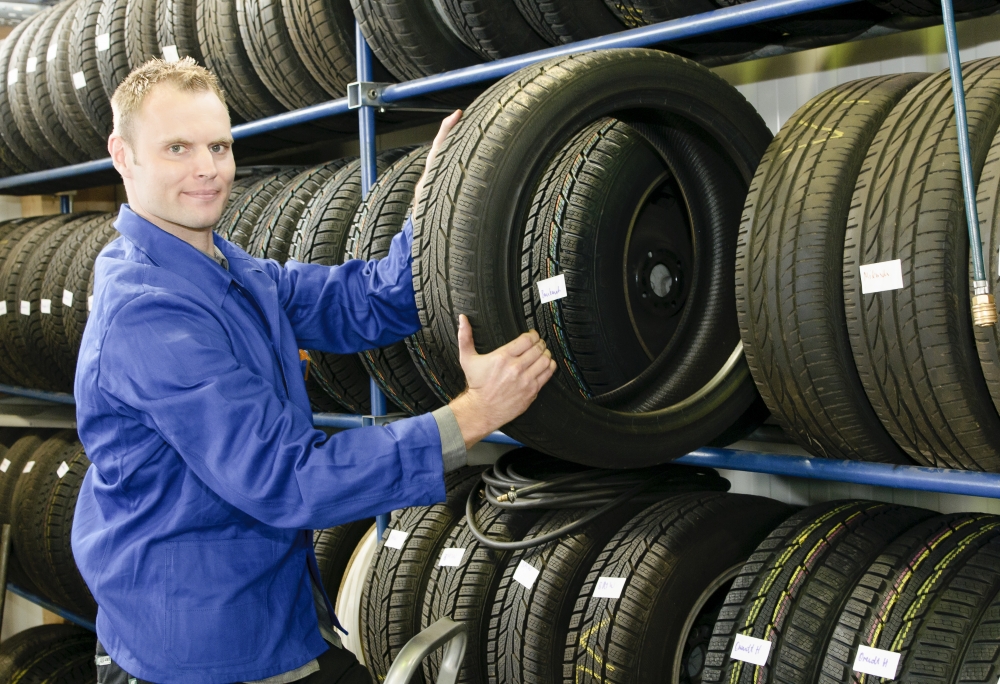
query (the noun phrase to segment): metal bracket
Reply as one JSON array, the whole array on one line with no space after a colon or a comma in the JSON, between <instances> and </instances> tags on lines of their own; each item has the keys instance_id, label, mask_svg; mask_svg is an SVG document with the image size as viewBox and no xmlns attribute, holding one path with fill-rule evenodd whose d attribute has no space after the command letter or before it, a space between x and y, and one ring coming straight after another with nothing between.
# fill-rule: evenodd
<instances>
[{"instance_id":1,"label":"metal bracket","mask_svg":"<svg viewBox=\"0 0 1000 684\"><path fill-rule=\"evenodd\" d=\"M396 413L392 414L376 416L372 415L362 415L362 427L377 426L383 426L408 417L408 415L403 413Z\"/></svg>"},{"instance_id":2,"label":"metal bracket","mask_svg":"<svg viewBox=\"0 0 1000 684\"><path fill-rule=\"evenodd\" d=\"M393 83L357 81L348 84L347 89L348 109L353 110L366 106L377 108L381 113L387 110L400 111L415 111L451 113L455 108L445 106L438 102L424 98L415 98L400 102L385 102L382 97L383 91Z\"/></svg>"}]
</instances>

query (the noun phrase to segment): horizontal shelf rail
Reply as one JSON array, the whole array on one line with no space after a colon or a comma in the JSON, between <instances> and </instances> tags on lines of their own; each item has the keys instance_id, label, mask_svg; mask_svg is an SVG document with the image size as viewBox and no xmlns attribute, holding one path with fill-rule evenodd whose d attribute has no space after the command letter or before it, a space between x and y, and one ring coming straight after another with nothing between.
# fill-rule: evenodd
<instances>
[{"instance_id":1,"label":"horizontal shelf rail","mask_svg":"<svg viewBox=\"0 0 1000 684\"><path fill-rule=\"evenodd\" d=\"M524 67L550 58L601 49L648 47L666 42L680 40L852 3L857 0L756 0L747 3L613 34L485 63L389 86L381 94L386 103L395 103L451 89L485 82L504 77ZM345 97L235 126L231 130L235 139L241 139L349 112L348 103ZM97 160L41 171L0 178L0 190L54 181L99 172L106 172L113 168L110 157Z\"/></svg>"},{"instance_id":2,"label":"horizontal shelf rail","mask_svg":"<svg viewBox=\"0 0 1000 684\"><path fill-rule=\"evenodd\" d=\"M927 467L829 459L754 452L724 448L702 448L676 460L679 464L753 472L808 479L832 481L883 487L992 498L1000 498L1000 474Z\"/></svg>"},{"instance_id":3,"label":"horizontal shelf rail","mask_svg":"<svg viewBox=\"0 0 1000 684\"><path fill-rule=\"evenodd\" d=\"M29 592L13 584L7 583L7 590L45 609L46 610L59 616L74 624L87 629L96 633L96 627L95 623L77 615L58 606L43 598Z\"/></svg>"}]
</instances>

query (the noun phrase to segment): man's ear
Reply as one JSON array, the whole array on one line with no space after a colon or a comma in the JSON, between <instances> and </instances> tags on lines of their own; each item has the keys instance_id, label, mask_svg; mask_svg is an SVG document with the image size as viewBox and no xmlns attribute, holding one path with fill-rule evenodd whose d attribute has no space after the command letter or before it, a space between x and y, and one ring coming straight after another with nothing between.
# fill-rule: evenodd
<instances>
[{"instance_id":1,"label":"man's ear","mask_svg":"<svg viewBox=\"0 0 1000 684\"><path fill-rule=\"evenodd\" d=\"M122 137L117 133L113 132L108 140L108 150L114 166L122 177L132 179L131 171L128 159L129 155L127 145Z\"/></svg>"}]
</instances>

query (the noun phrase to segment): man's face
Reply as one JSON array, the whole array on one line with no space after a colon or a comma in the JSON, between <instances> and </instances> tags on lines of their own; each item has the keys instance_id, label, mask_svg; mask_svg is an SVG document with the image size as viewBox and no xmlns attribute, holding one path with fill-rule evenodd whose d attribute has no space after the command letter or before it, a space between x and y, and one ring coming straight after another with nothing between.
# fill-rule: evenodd
<instances>
[{"instance_id":1,"label":"man's face","mask_svg":"<svg viewBox=\"0 0 1000 684\"><path fill-rule=\"evenodd\" d=\"M125 169L120 168L133 209L156 224L164 222L192 229L210 229L216 225L227 201L235 174L230 123L226 108L213 92L184 92L170 84L161 84L149 93L133 122L131 151L126 150L123 159Z\"/></svg>"}]
</instances>

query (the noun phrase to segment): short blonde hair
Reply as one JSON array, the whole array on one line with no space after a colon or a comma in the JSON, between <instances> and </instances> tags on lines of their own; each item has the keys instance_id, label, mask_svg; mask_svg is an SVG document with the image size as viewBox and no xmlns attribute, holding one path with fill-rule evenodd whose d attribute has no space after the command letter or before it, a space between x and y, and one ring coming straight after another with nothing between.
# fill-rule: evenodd
<instances>
[{"instance_id":1,"label":"short blonde hair","mask_svg":"<svg viewBox=\"0 0 1000 684\"><path fill-rule=\"evenodd\" d=\"M117 87L111 99L114 119L114 129L129 145L133 144L133 130L134 120L145 99L156 86L162 83L168 83L182 91L191 92L213 92L225 106L225 95L214 74L190 57L185 57L172 63L156 58L151 59L133 70Z\"/></svg>"}]
</instances>

